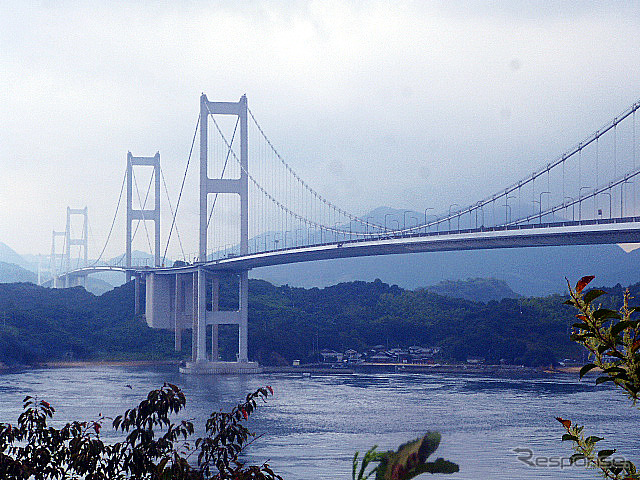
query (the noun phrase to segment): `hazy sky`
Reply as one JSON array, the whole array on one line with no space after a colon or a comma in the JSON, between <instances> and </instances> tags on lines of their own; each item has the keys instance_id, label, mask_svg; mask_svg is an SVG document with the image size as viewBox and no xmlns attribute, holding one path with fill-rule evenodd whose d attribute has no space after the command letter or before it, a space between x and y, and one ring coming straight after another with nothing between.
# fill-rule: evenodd
<instances>
[{"instance_id":1,"label":"hazy sky","mask_svg":"<svg viewBox=\"0 0 640 480\"><path fill-rule=\"evenodd\" d=\"M251 109L278 148L305 180L335 203L360 215L379 205L420 210L430 206L445 211L451 203L469 204L516 180L568 148L640 98L640 2L543 2L517 1L493 2L381 2L189 1L174 2L10 1L0 2L0 240L21 253L49 253L52 229L64 229L66 207L89 206L93 255L108 231L120 188L128 149L135 155L152 155L159 150L171 194L177 195L198 112L199 93L206 92L210 100L236 100L246 92ZM179 224L192 252L196 250L195 222ZM124 220L120 222L109 255L124 251ZM192 183L184 218L197 209Z\"/></svg>"}]
</instances>

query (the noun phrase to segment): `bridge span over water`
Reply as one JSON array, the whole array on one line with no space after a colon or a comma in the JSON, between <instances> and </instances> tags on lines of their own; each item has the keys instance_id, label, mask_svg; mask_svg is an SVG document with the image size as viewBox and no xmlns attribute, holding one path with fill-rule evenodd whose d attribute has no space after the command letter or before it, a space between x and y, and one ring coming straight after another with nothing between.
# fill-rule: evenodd
<instances>
[{"instance_id":1,"label":"bridge span over water","mask_svg":"<svg viewBox=\"0 0 640 480\"><path fill-rule=\"evenodd\" d=\"M169 205L173 217L163 256L160 251L160 156L142 157L126 156L127 228L125 265L90 265L66 271L66 285L97 272L121 271L136 281L136 313L143 313L150 327L173 329L177 349L181 349L182 331L192 330L192 357L182 371L197 373L248 373L258 371L258 364L249 361L247 347L248 273L251 269L291 263L366 256L461 250L640 242L640 205L637 209L636 194L640 166L636 160L636 103L566 152L506 188L465 207L453 202L443 215L428 206L423 215L407 210L402 218L374 222L371 217L361 218L340 208L308 185L279 153L249 109L245 95L237 102L210 102L203 93L191 152L199 135L199 246L197 254L165 267L167 249L173 232L177 232L177 216L186 170L177 203ZM133 223L155 222L155 249L146 231L155 266L142 268L131 264ZM238 353L236 362L219 362L218 327L224 324L238 325ZM239 302L236 311L219 310L220 276L231 273L238 276ZM154 167L154 178L143 197L138 191L139 209L133 206L133 185L137 186L133 167L138 165ZM218 120L220 116L236 119L233 131L225 133ZM259 146L249 148L249 130L253 127ZM155 182L155 205L147 208L146 201ZM210 178L211 170L220 171L219 177ZM207 345L207 331L211 330L211 344ZM142 287L146 296L142 303Z\"/></svg>"}]
</instances>

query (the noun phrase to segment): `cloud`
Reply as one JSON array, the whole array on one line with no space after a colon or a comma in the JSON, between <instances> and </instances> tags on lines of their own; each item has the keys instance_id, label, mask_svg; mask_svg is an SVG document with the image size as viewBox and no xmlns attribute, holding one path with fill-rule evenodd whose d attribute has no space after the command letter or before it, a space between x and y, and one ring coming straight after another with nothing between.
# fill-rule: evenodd
<instances>
[{"instance_id":1,"label":"cloud","mask_svg":"<svg viewBox=\"0 0 640 480\"><path fill-rule=\"evenodd\" d=\"M174 204L189 151L202 91L214 100L235 100L247 92L252 111L280 150L304 179L334 202L358 213L381 204L419 209L432 206L445 211L450 203L470 203L525 175L535 166L558 154L636 100L639 65L635 54L640 46L639 9L632 4L585 4L581 2L515 3L457 2L206 2L191 1L160 4L117 2L6 3L0 7L0 87L6 96L0 104L1 207L0 240L23 252L47 252L51 223L62 226L66 206L88 206L95 235L106 235L117 199L128 149L135 155L152 155L158 150ZM190 172L181 210L185 242L196 248L193 217L197 209L196 173ZM123 250L123 222L119 223L111 255ZM170 223L170 216L163 220L163 236Z\"/></svg>"}]
</instances>

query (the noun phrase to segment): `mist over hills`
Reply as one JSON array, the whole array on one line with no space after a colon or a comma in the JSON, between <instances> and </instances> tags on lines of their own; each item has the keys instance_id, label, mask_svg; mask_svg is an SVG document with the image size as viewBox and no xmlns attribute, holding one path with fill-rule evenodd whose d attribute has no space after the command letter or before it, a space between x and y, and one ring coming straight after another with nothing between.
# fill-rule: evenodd
<instances>
[{"instance_id":1,"label":"mist over hills","mask_svg":"<svg viewBox=\"0 0 640 480\"><path fill-rule=\"evenodd\" d=\"M34 284L37 280L37 276L36 274L13 263L7 263L0 260L0 283L29 282Z\"/></svg>"},{"instance_id":2,"label":"mist over hills","mask_svg":"<svg viewBox=\"0 0 640 480\"><path fill-rule=\"evenodd\" d=\"M10 247L1 241L0 242L0 262L17 265L25 269L29 270L33 270L34 266L23 257L16 252Z\"/></svg>"},{"instance_id":3,"label":"mist over hills","mask_svg":"<svg viewBox=\"0 0 640 480\"><path fill-rule=\"evenodd\" d=\"M594 274L605 284L632 284L640 281L640 250L627 253L615 245L595 245L591 246L548 247L427 253L332 260L295 264L257 269L251 272L252 277L263 279L275 284L307 287L321 287L353 280L372 281L378 277L386 282L410 289L424 287L448 280L463 280L471 278L493 278L505 281L514 292L524 296L542 296L566 291L565 277L574 280L588 274Z\"/></svg>"},{"instance_id":4,"label":"mist over hills","mask_svg":"<svg viewBox=\"0 0 640 480\"><path fill-rule=\"evenodd\" d=\"M11 283L20 282L37 283L38 280L37 276L39 259L37 255L21 255L5 244L0 241L0 283ZM111 274L108 273L89 276L87 290L95 295L100 295L125 282L124 275L119 273ZM49 274L45 271L43 280L47 280Z\"/></svg>"},{"instance_id":5,"label":"mist over hills","mask_svg":"<svg viewBox=\"0 0 640 480\"><path fill-rule=\"evenodd\" d=\"M565 277L574 280L588 274L592 274L605 284L632 284L640 281L640 249L627 253L617 245L589 245L581 246L536 247L487 250L436 252L329 260L269 267L252 271L252 277L266 280L275 284L308 287L321 287L354 280L372 281L377 278L410 289L425 287L449 280L464 280L476 278L490 278L502 280L517 294L525 296L542 296L566 291ZM366 214L363 218L371 217L373 222L384 226L386 221L388 229L409 226L424 222L425 213L380 207ZM545 218L545 221L557 221L561 218Z\"/></svg>"},{"instance_id":6,"label":"mist over hills","mask_svg":"<svg viewBox=\"0 0 640 480\"><path fill-rule=\"evenodd\" d=\"M499 301L503 299L512 299L521 297L511 289L505 281L488 278L473 278L473 279L453 281L449 280L442 281L435 285L426 288L427 291L444 297L457 298L478 302L486 303L490 301Z\"/></svg>"}]
</instances>

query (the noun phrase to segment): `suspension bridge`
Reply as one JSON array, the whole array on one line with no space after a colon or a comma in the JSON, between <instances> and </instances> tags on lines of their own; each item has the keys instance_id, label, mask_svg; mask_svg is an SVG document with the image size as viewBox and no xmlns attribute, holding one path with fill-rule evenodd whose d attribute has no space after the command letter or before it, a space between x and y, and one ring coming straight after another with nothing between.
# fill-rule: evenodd
<instances>
[{"instance_id":1,"label":"suspension bridge","mask_svg":"<svg viewBox=\"0 0 640 480\"><path fill-rule=\"evenodd\" d=\"M182 331L192 329L192 357L182 371L198 373L248 373L260 370L257 364L249 361L247 347L248 271L259 267L337 258L441 251L542 246L632 243L640 241L640 220L636 207L636 183L640 170L636 161L636 115L640 102L634 104L561 155L516 182L466 207L455 204L439 216L434 208L425 208L424 215L412 214L408 220L375 221L370 217L362 218L336 205L303 180L275 147L248 106L246 95L237 102L212 102L203 94L180 190L175 203L171 201L157 152L154 157L136 157L128 153L122 185L110 230L98 259L89 264L87 254L87 209L67 209L67 231L53 233L50 268L53 286L86 285L87 274L119 270L135 280L135 314L143 313L149 326L174 330L176 349L181 349ZM198 252L186 254L178 228L178 215L197 139L199 143ZM126 196L126 253L110 265L102 259L119 214L122 198ZM238 325L238 353L236 362L219 362L218 327L225 324ZM232 274L238 278L239 299L236 310L220 311L220 276ZM134 265L132 255L133 240L144 231L154 265ZM162 185L166 194L171 220L163 250L160 235ZM134 168L152 168L146 190L140 191ZM72 215L84 215L83 235L76 238L71 231ZM182 259L169 262L166 255L172 239L179 243ZM84 248L81 265L72 266L70 247ZM64 238L63 253L56 253L56 236ZM207 330L211 328L211 343L207 345ZM154 222L153 233L147 227L147 222Z\"/></svg>"}]
</instances>

